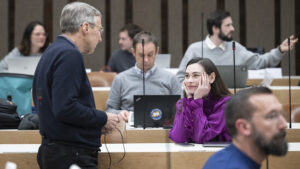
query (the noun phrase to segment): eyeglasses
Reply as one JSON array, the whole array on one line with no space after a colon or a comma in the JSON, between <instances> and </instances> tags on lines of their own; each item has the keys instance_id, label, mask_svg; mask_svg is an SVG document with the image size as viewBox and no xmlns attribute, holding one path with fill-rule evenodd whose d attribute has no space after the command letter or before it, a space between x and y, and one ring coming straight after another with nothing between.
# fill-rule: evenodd
<instances>
[{"instance_id":1,"label":"eyeglasses","mask_svg":"<svg viewBox=\"0 0 300 169\"><path fill-rule=\"evenodd\" d=\"M100 32L101 36L103 34L104 30L104 28L100 25L98 25L94 23L88 23L89 25L97 27L99 32ZM79 25L81 26L84 24Z\"/></svg>"},{"instance_id":2,"label":"eyeglasses","mask_svg":"<svg viewBox=\"0 0 300 169\"><path fill-rule=\"evenodd\" d=\"M96 27L98 27L98 29L101 35L103 34L104 30L105 29L101 26L96 24L93 25Z\"/></svg>"}]
</instances>

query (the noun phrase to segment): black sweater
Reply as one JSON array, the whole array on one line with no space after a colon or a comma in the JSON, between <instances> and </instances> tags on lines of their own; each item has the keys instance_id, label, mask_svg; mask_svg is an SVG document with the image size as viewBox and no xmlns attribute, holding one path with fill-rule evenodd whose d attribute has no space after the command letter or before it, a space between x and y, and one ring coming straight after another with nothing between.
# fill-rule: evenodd
<instances>
[{"instance_id":1,"label":"black sweater","mask_svg":"<svg viewBox=\"0 0 300 169\"><path fill-rule=\"evenodd\" d=\"M97 149L101 146L100 139L102 127L107 123L107 116L105 112L96 110L94 100L93 93L86 73L82 55L74 43L62 36L59 36L53 44L44 52L38 65L35 73L33 85L33 98L40 120L40 132L42 136L54 142L59 142L85 148Z\"/></svg>"}]
</instances>

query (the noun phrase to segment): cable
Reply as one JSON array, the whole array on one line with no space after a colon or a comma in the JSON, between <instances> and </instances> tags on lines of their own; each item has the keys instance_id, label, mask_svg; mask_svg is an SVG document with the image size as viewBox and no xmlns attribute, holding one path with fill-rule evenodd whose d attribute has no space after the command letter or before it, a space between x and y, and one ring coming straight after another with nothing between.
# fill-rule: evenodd
<instances>
[{"instance_id":1,"label":"cable","mask_svg":"<svg viewBox=\"0 0 300 169\"><path fill-rule=\"evenodd\" d=\"M122 158L115 163L112 163L112 161L110 153L108 149L106 139L106 135L104 135L104 143L108 153L109 159L109 165L107 169L111 169L112 166L116 165L122 161L125 157L126 156L126 152L124 142L124 138L121 131L117 128L115 128L119 131L122 141L122 143L124 152Z\"/></svg>"}]
</instances>

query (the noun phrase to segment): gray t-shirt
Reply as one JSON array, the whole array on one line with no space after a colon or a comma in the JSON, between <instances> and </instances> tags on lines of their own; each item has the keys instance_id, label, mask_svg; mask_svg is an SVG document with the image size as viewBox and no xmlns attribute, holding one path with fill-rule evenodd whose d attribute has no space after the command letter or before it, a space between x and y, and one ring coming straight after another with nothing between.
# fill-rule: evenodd
<instances>
[{"instance_id":1,"label":"gray t-shirt","mask_svg":"<svg viewBox=\"0 0 300 169\"><path fill-rule=\"evenodd\" d=\"M122 110L133 111L133 95L143 95L143 86L142 75L137 73L134 66L133 67L117 75L114 80L112 84L109 96L107 102L106 107L106 111L113 113L118 113ZM152 73L148 74L145 79L145 95L181 95L182 92L181 87L175 75L163 69L155 68Z\"/></svg>"}]
</instances>

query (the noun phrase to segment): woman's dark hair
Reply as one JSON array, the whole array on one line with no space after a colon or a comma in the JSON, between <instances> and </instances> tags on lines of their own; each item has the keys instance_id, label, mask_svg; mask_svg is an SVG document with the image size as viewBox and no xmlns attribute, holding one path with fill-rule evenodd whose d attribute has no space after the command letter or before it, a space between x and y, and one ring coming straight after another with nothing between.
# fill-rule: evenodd
<instances>
[{"instance_id":1,"label":"woman's dark hair","mask_svg":"<svg viewBox=\"0 0 300 169\"><path fill-rule=\"evenodd\" d=\"M215 65L210 59L206 58L193 58L195 59L191 59L187 64L186 69L189 65L197 63L202 66L207 74L210 75L213 71L215 74L215 79L213 83L211 85L211 89L212 95L218 99L224 96L231 95L230 91L228 90L223 81ZM186 97L186 94L184 90L184 94Z\"/></svg>"},{"instance_id":2,"label":"woman's dark hair","mask_svg":"<svg viewBox=\"0 0 300 169\"><path fill-rule=\"evenodd\" d=\"M21 54L25 56L29 56L31 51L31 36L33 31L35 27L35 26L40 25L44 28L46 34L46 38L44 46L42 48L41 47L39 52L44 52L44 50L48 47L49 43L49 39L47 30L45 26L41 22L37 21L33 21L29 23L25 29L22 40L18 47L19 50Z\"/></svg>"}]
</instances>

